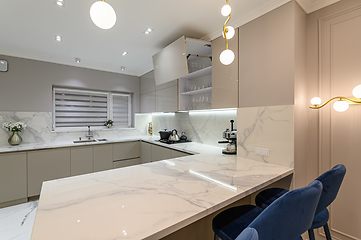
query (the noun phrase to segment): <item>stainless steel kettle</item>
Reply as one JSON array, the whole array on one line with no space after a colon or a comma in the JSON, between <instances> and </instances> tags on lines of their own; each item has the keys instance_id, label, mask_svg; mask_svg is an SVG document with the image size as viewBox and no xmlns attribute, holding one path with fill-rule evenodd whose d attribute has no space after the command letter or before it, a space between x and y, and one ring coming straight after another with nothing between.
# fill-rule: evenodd
<instances>
[{"instance_id":1,"label":"stainless steel kettle","mask_svg":"<svg viewBox=\"0 0 361 240\"><path fill-rule=\"evenodd\" d=\"M171 135L170 133L169 140L172 141L179 141L179 137L177 133L177 130L175 129L173 129Z\"/></svg>"}]
</instances>

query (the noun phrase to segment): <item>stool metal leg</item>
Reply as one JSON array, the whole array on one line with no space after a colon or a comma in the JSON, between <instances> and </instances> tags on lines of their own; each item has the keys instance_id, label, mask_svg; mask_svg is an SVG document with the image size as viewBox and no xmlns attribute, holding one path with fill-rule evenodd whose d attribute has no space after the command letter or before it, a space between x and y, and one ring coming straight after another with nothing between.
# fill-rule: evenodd
<instances>
[{"instance_id":1,"label":"stool metal leg","mask_svg":"<svg viewBox=\"0 0 361 240\"><path fill-rule=\"evenodd\" d=\"M215 233L214 236L214 240L219 240L219 238Z\"/></svg>"},{"instance_id":2,"label":"stool metal leg","mask_svg":"<svg viewBox=\"0 0 361 240\"><path fill-rule=\"evenodd\" d=\"M323 226L326 237L327 240L332 240L329 229L327 222L324 226Z\"/></svg>"},{"instance_id":3,"label":"stool metal leg","mask_svg":"<svg viewBox=\"0 0 361 240\"><path fill-rule=\"evenodd\" d=\"M313 229L309 229L308 232L310 240L315 240L314 232Z\"/></svg>"}]
</instances>

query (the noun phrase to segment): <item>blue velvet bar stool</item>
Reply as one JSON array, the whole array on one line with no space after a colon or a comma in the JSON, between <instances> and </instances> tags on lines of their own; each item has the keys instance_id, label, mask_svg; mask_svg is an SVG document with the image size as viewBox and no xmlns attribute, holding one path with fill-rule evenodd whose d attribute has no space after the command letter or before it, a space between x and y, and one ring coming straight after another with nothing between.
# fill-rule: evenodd
<instances>
[{"instance_id":1,"label":"blue velvet bar stool","mask_svg":"<svg viewBox=\"0 0 361 240\"><path fill-rule=\"evenodd\" d=\"M336 197L341 185L346 172L345 166L341 164L338 164L330 170L326 172L321 175L316 179L322 182L323 186L323 190L317 207L316 212L312 225L308 231L310 240L315 240L314 231L312 230L318 228L323 227L325 232L326 238L328 240L332 240L327 222L329 218L329 213L327 207L333 202ZM258 194L255 199L256 205L264 209L268 206L274 201L284 194L289 191L281 188L271 188L263 191Z\"/></svg>"},{"instance_id":2,"label":"blue velvet bar stool","mask_svg":"<svg viewBox=\"0 0 361 240\"><path fill-rule=\"evenodd\" d=\"M255 235L256 232L259 240L288 240L303 239L298 237L310 228L315 212L322 190L322 183L316 179L306 187L290 191L285 194L273 202L269 207L264 210L259 207L251 205L245 205L230 208L218 214L212 221L212 226L214 233L214 239L231 240L243 240L243 237L253 239L257 239Z\"/></svg>"},{"instance_id":3,"label":"blue velvet bar stool","mask_svg":"<svg viewBox=\"0 0 361 240\"><path fill-rule=\"evenodd\" d=\"M259 240L257 231L253 228L248 227L241 232L241 234L234 240Z\"/></svg>"}]
</instances>

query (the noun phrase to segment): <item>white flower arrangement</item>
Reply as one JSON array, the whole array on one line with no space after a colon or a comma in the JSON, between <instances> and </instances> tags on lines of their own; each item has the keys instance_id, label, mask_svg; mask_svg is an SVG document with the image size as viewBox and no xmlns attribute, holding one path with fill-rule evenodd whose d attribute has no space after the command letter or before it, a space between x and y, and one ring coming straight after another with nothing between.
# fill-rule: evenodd
<instances>
[{"instance_id":1,"label":"white flower arrangement","mask_svg":"<svg viewBox=\"0 0 361 240\"><path fill-rule=\"evenodd\" d=\"M20 132L26 128L26 124L21 122L11 123L10 121L9 123L5 122L3 125L3 129L13 132Z\"/></svg>"}]
</instances>

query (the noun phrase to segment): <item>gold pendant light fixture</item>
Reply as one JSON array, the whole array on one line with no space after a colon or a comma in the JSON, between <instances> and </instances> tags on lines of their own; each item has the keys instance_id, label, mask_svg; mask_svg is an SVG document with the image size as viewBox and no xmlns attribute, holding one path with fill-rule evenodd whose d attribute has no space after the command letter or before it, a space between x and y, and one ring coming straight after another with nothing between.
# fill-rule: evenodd
<instances>
[{"instance_id":1,"label":"gold pendant light fixture","mask_svg":"<svg viewBox=\"0 0 361 240\"><path fill-rule=\"evenodd\" d=\"M342 97L342 96L332 98L326 102L322 104L321 105L322 101L319 97L315 97L311 99L311 103L313 105L309 107L312 109L319 109L323 107L329 103L334 100L338 100L334 103L333 107L335 111L342 112L346 111L349 107L349 104L361 104L361 85L359 85L354 88L352 92L355 98Z\"/></svg>"},{"instance_id":2,"label":"gold pendant light fixture","mask_svg":"<svg viewBox=\"0 0 361 240\"><path fill-rule=\"evenodd\" d=\"M232 38L234 36L235 32L234 28L230 26L226 26L231 17L231 8L229 2L229 0L225 0L227 4L223 6L221 10L221 14L224 16L228 16L228 17L223 26L222 36L225 38L226 48L220 55L220 60L222 64L227 65L231 64L234 61L235 55L232 50L228 49L228 40Z\"/></svg>"},{"instance_id":3,"label":"gold pendant light fixture","mask_svg":"<svg viewBox=\"0 0 361 240\"><path fill-rule=\"evenodd\" d=\"M115 25L116 21L116 14L113 8L110 4L106 3L105 0L100 0L102 1L97 1L93 3L90 9L90 16L94 24L98 27L102 29L109 29L113 27Z\"/></svg>"}]
</instances>

